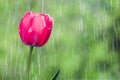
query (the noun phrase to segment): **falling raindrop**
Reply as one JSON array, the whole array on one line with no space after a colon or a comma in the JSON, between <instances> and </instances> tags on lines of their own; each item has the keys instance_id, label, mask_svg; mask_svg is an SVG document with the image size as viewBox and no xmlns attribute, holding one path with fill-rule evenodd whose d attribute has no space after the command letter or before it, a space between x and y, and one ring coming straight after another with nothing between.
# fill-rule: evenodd
<instances>
[{"instance_id":1,"label":"falling raindrop","mask_svg":"<svg viewBox=\"0 0 120 80\"><path fill-rule=\"evenodd\" d=\"M79 31L80 33L83 29L83 21L84 20L80 19L79 26Z\"/></svg>"},{"instance_id":2,"label":"falling raindrop","mask_svg":"<svg viewBox=\"0 0 120 80\"><path fill-rule=\"evenodd\" d=\"M34 63L32 61L31 66L31 74L33 74L34 67Z\"/></svg>"},{"instance_id":3,"label":"falling raindrop","mask_svg":"<svg viewBox=\"0 0 120 80\"><path fill-rule=\"evenodd\" d=\"M24 65L24 71L25 73L27 69L26 68L26 63L27 65L26 60L25 58Z\"/></svg>"}]
</instances>

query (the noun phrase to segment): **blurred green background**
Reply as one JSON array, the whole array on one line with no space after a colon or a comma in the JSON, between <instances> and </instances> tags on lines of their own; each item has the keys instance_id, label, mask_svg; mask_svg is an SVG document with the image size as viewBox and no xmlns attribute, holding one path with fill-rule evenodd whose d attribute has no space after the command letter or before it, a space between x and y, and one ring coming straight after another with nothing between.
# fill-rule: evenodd
<instances>
[{"instance_id":1,"label":"blurred green background","mask_svg":"<svg viewBox=\"0 0 120 80\"><path fill-rule=\"evenodd\" d=\"M54 18L54 25L52 33L50 38L46 45L40 48L34 48L31 65L30 72L30 80L50 80L57 69L61 69L60 73L57 80L120 80L120 24L120 0L0 0L0 80L26 80L26 70L29 48L29 46L24 45L21 41L19 37L18 31L18 27L20 20L26 11L33 11L41 13L46 13Z\"/></svg>"}]
</instances>

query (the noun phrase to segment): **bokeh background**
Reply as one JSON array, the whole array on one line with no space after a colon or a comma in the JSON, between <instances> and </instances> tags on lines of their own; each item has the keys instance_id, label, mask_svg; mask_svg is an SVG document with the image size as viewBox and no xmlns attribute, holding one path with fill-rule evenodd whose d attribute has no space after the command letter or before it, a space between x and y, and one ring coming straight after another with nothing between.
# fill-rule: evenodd
<instances>
[{"instance_id":1,"label":"bokeh background","mask_svg":"<svg viewBox=\"0 0 120 80\"><path fill-rule=\"evenodd\" d=\"M40 48L34 48L31 65L30 72L30 80L50 80L56 71L60 68L60 73L57 80L120 80L120 0L0 0L0 80L26 80L27 59L28 59L29 46L24 45L21 41L19 37L18 31L18 27L20 20L26 11L33 11L41 13L46 13L54 18L54 25L52 33L50 38L47 44Z\"/></svg>"}]
</instances>

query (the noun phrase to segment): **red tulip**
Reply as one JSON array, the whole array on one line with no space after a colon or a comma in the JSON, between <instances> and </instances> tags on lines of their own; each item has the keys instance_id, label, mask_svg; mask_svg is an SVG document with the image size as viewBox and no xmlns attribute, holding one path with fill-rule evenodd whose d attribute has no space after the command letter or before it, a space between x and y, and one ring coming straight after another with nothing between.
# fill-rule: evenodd
<instances>
[{"instance_id":1,"label":"red tulip","mask_svg":"<svg viewBox=\"0 0 120 80\"><path fill-rule=\"evenodd\" d=\"M19 29L18 27L19 31L20 37L23 43L27 45L33 46L33 47L37 46L35 47L40 47L44 45L48 40L50 36L52 30L53 22L53 18L52 18L47 14L42 14L44 13L40 14L35 12L26 12L22 19L21 20L19 25Z\"/></svg>"}]
</instances>

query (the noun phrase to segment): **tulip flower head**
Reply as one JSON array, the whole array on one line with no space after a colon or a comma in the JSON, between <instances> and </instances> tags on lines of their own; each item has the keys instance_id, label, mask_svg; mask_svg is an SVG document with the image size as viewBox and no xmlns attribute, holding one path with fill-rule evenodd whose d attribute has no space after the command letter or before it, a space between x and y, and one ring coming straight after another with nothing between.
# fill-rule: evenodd
<instances>
[{"instance_id":1,"label":"tulip flower head","mask_svg":"<svg viewBox=\"0 0 120 80\"><path fill-rule=\"evenodd\" d=\"M20 37L23 43L30 46L36 47L40 47L44 45L48 40L50 36L52 30L53 22L53 18L52 18L47 14L40 14L36 12L26 12L22 19L21 19L18 30L19 30Z\"/></svg>"}]
</instances>

